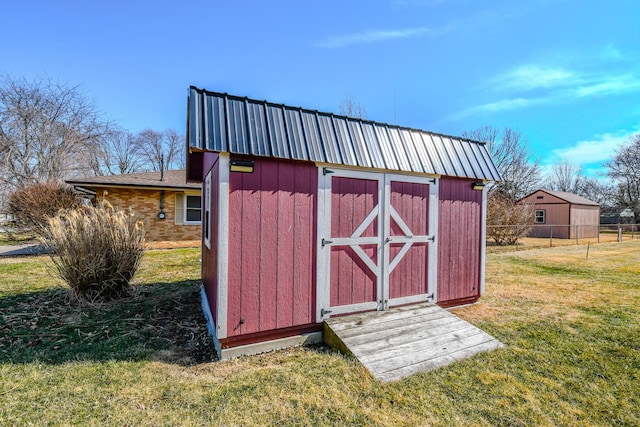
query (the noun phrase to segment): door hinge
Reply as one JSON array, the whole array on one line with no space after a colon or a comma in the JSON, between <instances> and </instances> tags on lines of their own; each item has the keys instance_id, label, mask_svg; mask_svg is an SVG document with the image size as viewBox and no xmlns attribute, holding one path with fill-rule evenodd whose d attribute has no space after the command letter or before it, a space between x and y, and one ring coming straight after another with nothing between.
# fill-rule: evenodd
<instances>
[{"instance_id":1,"label":"door hinge","mask_svg":"<svg viewBox=\"0 0 640 427\"><path fill-rule=\"evenodd\" d=\"M326 240L323 238L321 242L322 247L324 248L324 246L334 243L332 242L334 241Z\"/></svg>"},{"instance_id":2,"label":"door hinge","mask_svg":"<svg viewBox=\"0 0 640 427\"><path fill-rule=\"evenodd\" d=\"M432 243L435 243L435 235L431 235L433 236L428 236L427 239L429 241Z\"/></svg>"},{"instance_id":3,"label":"door hinge","mask_svg":"<svg viewBox=\"0 0 640 427\"><path fill-rule=\"evenodd\" d=\"M330 174L335 172L331 170L330 170L325 167L323 167L323 175L325 175Z\"/></svg>"},{"instance_id":4,"label":"door hinge","mask_svg":"<svg viewBox=\"0 0 640 427\"><path fill-rule=\"evenodd\" d=\"M333 313L332 312L331 310L325 310L323 307L321 310L321 316L322 318L329 314L329 313Z\"/></svg>"},{"instance_id":5,"label":"door hinge","mask_svg":"<svg viewBox=\"0 0 640 427\"><path fill-rule=\"evenodd\" d=\"M426 297L427 301L428 300L434 301L435 298L434 293L430 293L432 294L428 294Z\"/></svg>"},{"instance_id":6,"label":"door hinge","mask_svg":"<svg viewBox=\"0 0 640 427\"><path fill-rule=\"evenodd\" d=\"M436 180L435 178L431 178L430 180L429 178L429 183L434 184L436 184Z\"/></svg>"},{"instance_id":7,"label":"door hinge","mask_svg":"<svg viewBox=\"0 0 640 427\"><path fill-rule=\"evenodd\" d=\"M377 310L379 311L383 311L388 309L388 299L382 300L383 299L379 299L377 300L378 306Z\"/></svg>"}]
</instances>

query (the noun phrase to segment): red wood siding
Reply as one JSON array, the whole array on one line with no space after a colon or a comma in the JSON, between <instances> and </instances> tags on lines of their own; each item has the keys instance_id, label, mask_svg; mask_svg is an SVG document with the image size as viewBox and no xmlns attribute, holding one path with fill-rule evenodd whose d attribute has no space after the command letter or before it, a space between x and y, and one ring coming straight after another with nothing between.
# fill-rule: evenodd
<instances>
[{"instance_id":1,"label":"red wood siding","mask_svg":"<svg viewBox=\"0 0 640 427\"><path fill-rule=\"evenodd\" d=\"M211 228L211 250L202 241L202 279L212 316L215 324L217 321L217 314L218 258L218 225L219 195L219 166L218 157L217 155L209 161L216 162L211 165L204 165L211 170L211 203L209 223ZM204 182L203 182L203 196L207 190Z\"/></svg>"},{"instance_id":2,"label":"red wood siding","mask_svg":"<svg viewBox=\"0 0 640 427\"><path fill-rule=\"evenodd\" d=\"M445 303L449 301L466 299L479 296L480 286L481 239L482 207L482 191L473 190L471 180L444 177L440 180L439 195L438 278L438 303Z\"/></svg>"},{"instance_id":3,"label":"red wood siding","mask_svg":"<svg viewBox=\"0 0 640 427\"><path fill-rule=\"evenodd\" d=\"M414 243L391 273L389 280L389 296L393 298L423 294L428 292L428 243ZM429 209L429 185L419 183L397 182L391 181L390 203L411 231L413 236L422 235L428 235ZM404 236L405 234L392 217L390 223L390 236ZM391 263L402 248L403 244L390 243L389 259Z\"/></svg>"},{"instance_id":4,"label":"red wood siding","mask_svg":"<svg viewBox=\"0 0 640 427\"><path fill-rule=\"evenodd\" d=\"M317 195L317 168L311 164L271 159L254 159L254 173L230 173L229 216L229 253L228 312L228 337L236 336L314 323L315 303L315 258Z\"/></svg>"},{"instance_id":5,"label":"red wood siding","mask_svg":"<svg viewBox=\"0 0 640 427\"><path fill-rule=\"evenodd\" d=\"M349 238L378 203L378 182L375 180L359 179L343 177L332 177L331 222L331 238ZM331 251L330 306L339 306L372 301L376 300L377 290L376 276L355 252L348 246L332 246ZM377 236L379 218L376 218L365 230L360 236L364 237ZM360 246L377 265L377 244Z\"/></svg>"}]
</instances>

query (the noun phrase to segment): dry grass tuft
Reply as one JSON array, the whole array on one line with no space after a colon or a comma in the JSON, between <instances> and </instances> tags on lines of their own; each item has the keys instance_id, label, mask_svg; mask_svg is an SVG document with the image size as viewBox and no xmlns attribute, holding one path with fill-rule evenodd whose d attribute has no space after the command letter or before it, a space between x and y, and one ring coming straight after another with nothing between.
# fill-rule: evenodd
<instances>
[{"instance_id":1,"label":"dry grass tuft","mask_svg":"<svg viewBox=\"0 0 640 427\"><path fill-rule=\"evenodd\" d=\"M116 210L107 202L101 202L97 207L89 206L61 212L50 220L42 241L51 254L54 273L71 287L73 296L83 301L98 302L129 295L131 290L129 284L137 270L144 251L144 229L142 223L133 214Z\"/></svg>"}]
</instances>

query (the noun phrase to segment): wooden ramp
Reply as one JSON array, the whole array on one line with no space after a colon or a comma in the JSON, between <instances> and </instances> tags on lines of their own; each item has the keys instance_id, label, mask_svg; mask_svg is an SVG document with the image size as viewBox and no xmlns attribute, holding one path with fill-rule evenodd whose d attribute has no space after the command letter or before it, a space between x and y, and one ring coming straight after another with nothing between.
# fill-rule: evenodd
<instances>
[{"instance_id":1,"label":"wooden ramp","mask_svg":"<svg viewBox=\"0 0 640 427\"><path fill-rule=\"evenodd\" d=\"M478 353L503 347L503 344L481 330L447 311L432 303L417 304L384 311L377 311L332 318L325 321L324 330L324 339L326 343L356 357L375 377L383 381L394 381L416 373L441 367L457 360L473 356Z\"/></svg>"}]
</instances>

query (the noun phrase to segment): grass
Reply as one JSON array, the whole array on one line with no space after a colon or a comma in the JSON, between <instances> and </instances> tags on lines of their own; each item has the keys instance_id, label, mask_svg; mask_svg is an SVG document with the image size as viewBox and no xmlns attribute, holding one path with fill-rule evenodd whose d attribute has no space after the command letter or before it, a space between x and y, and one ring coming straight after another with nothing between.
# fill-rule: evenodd
<instances>
[{"instance_id":1,"label":"grass","mask_svg":"<svg viewBox=\"0 0 640 427\"><path fill-rule=\"evenodd\" d=\"M0 231L0 245L14 245L32 243L36 242L36 237L33 233L27 232L12 232Z\"/></svg>"},{"instance_id":2,"label":"grass","mask_svg":"<svg viewBox=\"0 0 640 427\"><path fill-rule=\"evenodd\" d=\"M114 305L72 307L67 304L64 290L49 278L39 258L0 259L0 425L46 424L83 425L431 425L640 425L640 241L592 245L588 260L584 245L488 254L486 294L478 304L454 311L504 342L507 348L454 363L448 367L387 384L377 382L354 360L322 346L294 349L224 362L207 360L211 353L202 324L198 298L199 250L181 249L147 252L137 279L139 294Z\"/></svg>"},{"instance_id":3,"label":"grass","mask_svg":"<svg viewBox=\"0 0 640 427\"><path fill-rule=\"evenodd\" d=\"M577 243L575 239L543 238L538 238L526 237L518 239L518 243L514 245L499 246L492 240L487 240L487 250L489 253L508 252L516 250L527 250L535 248L545 248L563 246L585 245L584 246L602 243L612 243L618 241L618 237L617 232L611 232L601 231L599 237L584 238L580 238ZM638 232L633 233L623 233L622 237L622 241L636 240L640 238Z\"/></svg>"}]
</instances>

